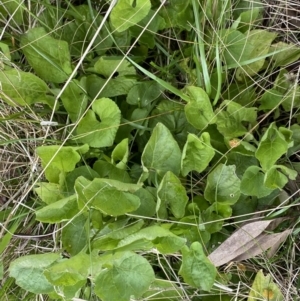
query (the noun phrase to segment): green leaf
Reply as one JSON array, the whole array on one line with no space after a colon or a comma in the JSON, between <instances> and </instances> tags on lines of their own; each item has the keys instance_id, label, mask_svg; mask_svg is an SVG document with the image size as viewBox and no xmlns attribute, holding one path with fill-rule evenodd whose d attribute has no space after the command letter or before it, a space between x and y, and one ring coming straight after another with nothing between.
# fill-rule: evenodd
<instances>
[{"instance_id":1,"label":"green leaf","mask_svg":"<svg viewBox=\"0 0 300 301\"><path fill-rule=\"evenodd\" d=\"M276 33L267 31L267 30L256 29L250 31L246 33L246 43L245 47L254 47L251 53L251 57L248 59L256 59L256 61L245 66L238 68L236 76L239 80L243 78L243 76L251 76L257 74L263 67L265 62L265 58L260 59L259 57L266 55L269 51L270 46L272 42L276 37L277 35Z\"/></svg>"},{"instance_id":2,"label":"green leaf","mask_svg":"<svg viewBox=\"0 0 300 301\"><path fill-rule=\"evenodd\" d=\"M205 132L209 133L210 137L210 142L215 151L215 155L214 159L220 159L222 154L226 153L228 150L228 148L224 142L224 137L217 129L216 125L214 123L213 125L209 125L205 130Z\"/></svg>"},{"instance_id":3,"label":"green leaf","mask_svg":"<svg viewBox=\"0 0 300 301\"><path fill-rule=\"evenodd\" d=\"M63 194L60 188L60 185L55 183L41 182L37 184L39 186L33 190L37 193L37 194L41 200L47 204L50 204L55 202L63 198Z\"/></svg>"},{"instance_id":4,"label":"green leaf","mask_svg":"<svg viewBox=\"0 0 300 301\"><path fill-rule=\"evenodd\" d=\"M114 224L110 224L108 228L112 231L108 233L107 236L113 239L120 240L140 230L144 224L144 221L142 220L138 220L133 222L132 223L118 228L113 228Z\"/></svg>"},{"instance_id":5,"label":"green leaf","mask_svg":"<svg viewBox=\"0 0 300 301\"><path fill-rule=\"evenodd\" d=\"M117 105L110 99L106 98L102 98L94 101L92 106L92 110L88 110L87 114L83 118L78 125L77 129L77 133L81 142L89 144L92 147L107 147L112 145L114 141L118 128L120 124L121 117L121 113ZM98 121L98 116L101 120L101 122Z\"/></svg>"},{"instance_id":6,"label":"green leaf","mask_svg":"<svg viewBox=\"0 0 300 301\"><path fill-rule=\"evenodd\" d=\"M137 105L142 108L148 106L149 104L160 96L162 91L160 85L154 81L146 81L144 82L139 82L132 87L129 92L126 99L127 103L131 105Z\"/></svg>"},{"instance_id":7,"label":"green leaf","mask_svg":"<svg viewBox=\"0 0 300 301\"><path fill-rule=\"evenodd\" d=\"M271 189L282 188L287 184L288 180L288 178L282 173L285 173L291 180L295 180L297 176L298 173L294 170L288 168L282 165L274 165L268 170L267 171L265 175L264 182L265 186ZM282 172L281 172L277 169L281 169Z\"/></svg>"},{"instance_id":8,"label":"green leaf","mask_svg":"<svg viewBox=\"0 0 300 301\"><path fill-rule=\"evenodd\" d=\"M113 216L118 216L136 210L140 205L140 201L138 197L127 191L131 191L133 192L139 189L141 186L133 184L128 184L117 181L105 179L101 179L97 178L92 181L87 180L83 177L78 177L75 183L75 189L77 193L78 201L79 208L92 207L106 214Z\"/></svg>"},{"instance_id":9,"label":"green leaf","mask_svg":"<svg viewBox=\"0 0 300 301\"><path fill-rule=\"evenodd\" d=\"M206 210L206 211L203 215L202 220L203 218L203 224L200 224L199 227L204 227L205 231L206 231L211 234L218 232L222 229L224 223L223 219L221 215L214 213L216 212L211 212L210 210ZM201 229L202 231L204 230L202 229Z\"/></svg>"},{"instance_id":10,"label":"green leaf","mask_svg":"<svg viewBox=\"0 0 300 301\"><path fill-rule=\"evenodd\" d=\"M84 52L90 42L94 39L93 44L93 49L98 55L102 55L113 45L113 41L109 33L111 30L109 25L107 21L103 23L103 16L99 14L97 10L88 5L76 5L76 12L74 15L74 7L69 6L70 8L64 12L71 17L72 22L65 22L62 28L61 39L66 41L69 43L71 55L77 57L81 56ZM98 30L98 26L102 24L100 32ZM54 28L58 24L54 24L51 28ZM95 36L96 30L98 32L96 38Z\"/></svg>"},{"instance_id":11,"label":"green leaf","mask_svg":"<svg viewBox=\"0 0 300 301\"><path fill-rule=\"evenodd\" d=\"M41 159L43 168L50 162L50 164L60 170L60 171L69 172L73 170L80 159L80 152L85 153L88 149L87 145L80 147L63 146L57 145L53 145L49 146L42 146L37 148L37 153Z\"/></svg>"},{"instance_id":12,"label":"green leaf","mask_svg":"<svg viewBox=\"0 0 300 301\"><path fill-rule=\"evenodd\" d=\"M162 9L161 9L159 13L165 20L167 29L168 28L178 28L186 30L191 30L191 28L190 24L194 24L193 12L192 10L190 1L174 0L170 0L169 5L167 5Z\"/></svg>"},{"instance_id":13,"label":"green leaf","mask_svg":"<svg viewBox=\"0 0 300 301\"><path fill-rule=\"evenodd\" d=\"M136 75L136 72L134 67L127 61L119 57L117 57L101 56L96 62L94 66L94 70L105 78L109 78L111 75L123 77L128 76L132 76Z\"/></svg>"},{"instance_id":14,"label":"green leaf","mask_svg":"<svg viewBox=\"0 0 300 301\"><path fill-rule=\"evenodd\" d=\"M149 217L153 217L156 211L156 203L154 197L147 189L142 188L138 190L137 190L134 194L139 197L141 203L139 207L139 208L132 212L133 216L134 215Z\"/></svg>"},{"instance_id":15,"label":"green leaf","mask_svg":"<svg viewBox=\"0 0 300 301\"><path fill-rule=\"evenodd\" d=\"M130 221L129 223L129 218L124 218L111 223L107 223L105 227L103 227L96 238L92 243L92 248L97 249L101 251L108 250L120 249L117 245L120 240L136 232L141 229L144 224L144 220Z\"/></svg>"},{"instance_id":16,"label":"green leaf","mask_svg":"<svg viewBox=\"0 0 300 301\"><path fill-rule=\"evenodd\" d=\"M293 124L290 128L291 131L292 129L292 140L294 143L294 145L288 149L288 151L287 156L289 157L293 154L300 150L300 125L296 124Z\"/></svg>"},{"instance_id":17,"label":"green leaf","mask_svg":"<svg viewBox=\"0 0 300 301\"><path fill-rule=\"evenodd\" d=\"M280 133L284 136L289 148L293 146L294 144L294 142L292 138L293 136L293 132L291 130L284 127L279 127L278 129Z\"/></svg>"},{"instance_id":18,"label":"green leaf","mask_svg":"<svg viewBox=\"0 0 300 301\"><path fill-rule=\"evenodd\" d=\"M198 87L190 86L186 88L186 91L191 100L188 103L185 107L185 112L188 122L192 125L197 129L201 130L208 126L209 124L214 123L214 117L215 117L210 100L208 96L204 90Z\"/></svg>"},{"instance_id":19,"label":"green leaf","mask_svg":"<svg viewBox=\"0 0 300 301\"><path fill-rule=\"evenodd\" d=\"M186 243L185 239L177 236L170 231L162 227L157 225L153 225L146 228L144 228L137 232L123 239L119 242L118 247L123 247L128 246L136 242L141 241L152 241L160 252L164 254L169 253L173 253L179 250Z\"/></svg>"},{"instance_id":20,"label":"green leaf","mask_svg":"<svg viewBox=\"0 0 300 301\"><path fill-rule=\"evenodd\" d=\"M26 58L30 65L42 79L55 83L62 83L67 80L69 76L72 72L71 61L68 44L65 41L52 38L42 27L36 27L28 30L21 38L20 45Z\"/></svg>"},{"instance_id":21,"label":"green leaf","mask_svg":"<svg viewBox=\"0 0 300 301\"><path fill-rule=\"evenodd\" d=\"M69 220L75 216L79 211L77 203L77 199L76 195L72 195L72 196L62 199L56 202L44 207L40 209L35 212L36 216L36 220L47 223L56 223L64 221Z\"/></svg>"},{"instance_id":22,"label":"green leaf","mask_svg":"<svg viewBox=\"0 0 300 301\"><path fill-rule=\"evenodd\" d=\"M123 252L112 255L108 263L104 265L105 267L98 275L95 281L95 294L104 301L129 301L131 297L137 298L141 297L143 293L147 291L149 287L155 278L154 273L150 264L145 258L132 252Z\"/></svg>"},{"instance_id":23,"label":"green leaf","mask_svg":"<svg viewBox=\"0 0 300 301\"><path fill-rule=\"evenodd\" d=\"M245 122L249 122L251 124L255 123L257 117L256 108L246 108L239 104L232 101L226 101L226 111L222 110L217 116L216 122L218 130L222 134L227 138L233 138L241 136L247 133L248 129L244 125Z\"/></svg>"},{"instance_id":24,"label":"green leaf","mask_svg":"<svg viewBox=\"0 0 300 301\"><path fill-rule=\"evenodd\" d=\"M67 86L65 90L63 92L61 96L62 104L63 102L64 107L68 113L72 122L74 123L79 120L79 119L83 114L87 106L87 96L83 88L77 80L72 80Z\"/></svg>"},{"instance_id":25,"label":"green leaf","mask_svg":"<svg viewBox=\"0 0 300 301\"><path fill-rule=\"evenodd\" d=\"M142 20L136 25L132 26L130 29L130 33L133 37L138 38L140 46L141 45L145 45L151 49L155 48L156 42L155 37L156 37L155 33L156 33L160 30L164 29L166 25L165 21L159 14L158 15L156 10L150 10L146 17ZM145 31L144 28L148 28Z\"/></svg>"},{"instance_id":26,"label":"green leaf","mask_svg":"<svg viewBox=\"0 0 300 301\"><path fill-rule=\"evenodd\" d=\"M149 119L149 127L154 128L157 123L161 123L165 125L173 135L181 149L186 142L186 139L189 132L194 134L198 131L191 125L187 121L184 110L184 106L179 103L167 100L162 100L151 113L151 119Z\"/></svg>"},{"instance_id":27,"label":"green leaf","mask_svg":"<svg viewBox=\"0 0 300 301\"><path fill-rule=\"evenodd\" d=\"M177 143L168 129L162 123L158 123L153 130L152 134L142 154L142 162L143 168L147 171L156 171L162 177L166 172L170 171L174 173L175 175L179 175L180 171L180 167L181 153L180 149Z\"/></svg>"},{"instance_id":28,"label":"green leaf","mask_svg":"<svg viewBox=\"0 0 300 301\"><path fill-rule=\"evenodd\" d=\"M23 16L25 8L26 9L23 1L21 0L15 0L11 1L5 1L1 3L0 10L1 15L9 22L15 25L21 25L25 23Z\"/></svg>"},{"instance_id":29,"label":"green leaf","mask_svg":"<svg viewBox=\"0 0 300 301\"><path fill-rule=\"evenodd\" d=\"M292 78L290 81L287 80L288 83L289 81L290 86L289 88L284 95L282 105L283 109L287 112L289 112L293 110L295 108L299 108L300 106L300 86L295 84L291 84L296 80ZM287 74L288 77L291 74Z\"/></svg>"},{"instance_id":30,"label":"green leaf","mask_svg":"<svg viewBox=\"0 0 300 301\"><path fill-rule=\"evenodd\" d=\"M265 176L262 171L260 167L256 166L250 166L245 172L242 178L241 183L241 192L246 195L253 196L260 198L264 197L270 194L274 189L275 188L269 188L264 185L264 178Z\"/></svg>"},{"instance_id":31,"label":"green leaf","mask_svg":"<svg viewBox=\"0 0 300 301\"><path fill-rule=\"evenodd\" d=\"M254 2L250 2L246 0L241 0L236 4L235 8L237 8L237 10L235 10L231 13L233 13L233 17L236 19L244 12L248 12L250 9L259 8L263 10L264 7L263 4L262 0L258 0Z\"/></svg>"},{"instance_id":32,"label":"green leaf","mask_svg":"<svg viewBox=\"0 0 300 301\"><path fill-rule=\"evenodd\" d=\"M209 218L208 216L211 214L217 214L221 216L226 219L231 216L232 216L232 208L229 204L225 203L215 202L205 210L205 214L207 217L204 216L204 218Z\"/></svg>"},{"instance_id":33,"label":"green leaf","mask_svg":"<svg viewBox=\"0 0 300 301\"><path fill-rule=\"evenodd\" d=\"M217 275L217 271L213 264L208 260L203 250L202 245L198 242L193 242L190 247L190 250L186 245L182 250L182 264L180 268L179 273L183 278L185 282L193 287L206 291L210 291L214 283L215 279Z\"/></svg>"},{"instance_id":34,"label":"green leaf","mask_svg":"<svg viewBox=\"0 0 300 301\"><path fill-rule=\"evenodd\" d=\"M264 134L260 141L258 148L255 154L256 158L259 160L261 165L264 170L267 170L272 167L275 163L282 155L286 153L289 146L289 141L286 141L286 137L279 131L274 123L272 123ZM291 132L291 136L293 131L286 130Z\"/></svg>"},{"instance_id":35,"label":"green leaf","mask_svg":"<svg viewBox=\"0 0 300 301\"><path fill-rule=\"evenodd\" d=\"M274 205L278 200L278 197L279 199L281 193L279 189L276 189L272 191L272 193L265 197L258 199L258 201L256 207L257 209L257 206L262 207L270 207Z\"/></svg>"},{"instance_id":36,"label":"green leaf","mask_svg":"<svg viewBox=\"0 0 300 301\"><path fill-rule=\"evenodd\" d=\"M188 199L185 188L180 181L172 172L168 171L164 176L158 188L157 193L158 200L157 205L158 216L161 218L165 218L164 213L169 206L171 213L177 218L182 218L184 215L186 206Z\"/></svg>"},{"instance_id":37,"label":"green leaf","mask_svg":"<svg viewBox=\"0 0 300 301\"><path fill-rule=\"evenodd\" d=\"M233 211L234 221L237 223L241 222L245 222L250 219L249 218L250 216L254 216L254 212L256 212L258 206L258 202L257 198L250 197L242 194L238 201L233 207Z\"/></svg>"},{"instance_id":38,"label":"green leaf","mask_svg":"<svg viewBox=\"0 0 300 301\"><path fill-rule=\"evenodd\" d=\"M59 291L59 295L58 295L52 298L55 300L59 300L62 295L65 299L66 300L76 300L76 297L73 296L77 296L82 292L80 291L84 291L86 287L86 280L82 280L73 285L67 286L62 286L56 287L56 291ZM49 297L51 298L51 296L49 293ZM58 297L59 299L57 299Z\"/></svg>"},{"instance_id":39,"label":"green leaf","mask_svg":"<svg viewBox=\"0 0 300 301\"><path fill-rule=\"evenodd\" d=\"M132 26L136 24L146 17L149 12L151 8L151 4L150 0L119 0L113 9L110 15L110 20L113 26L117 32L122 32L126 30Z\"/></svg>"},{"instance_id":40,"label":"green leaf","mask_svg":"<svg viewBox=\"0 0 300 301\"><path fill-rule=\"evenodd\" d=\"M88 93L92 98L107 97L113 97L121 95L126 95L130 90L136 83L136 73L135 69L129 62L118 57L102 57L95 63L94 70L102 76L91 75L87 77L87 89Z\"/></svg>"},{"instance_id":41,"label":"green leaf","mask_svg":"<svg viewBox=\"0 0 300 301\"><path fill-rule=\"evenodd\" d=\"M45 82L33 74L28 72L19 71L15 69L0 71L1 93L1 98L5 100L9 104L13 106L19 105L24 106L29 105L40 102L48 104L48 100L45 94L50 93L50 90Z\"/></svg>"},{"instance_id":42,"label":"green leaf","mask_svg":"<svg viewBox=\"0 0 300 301\"><path fill-rule=\"evenodd\" d=\"M246 155L253 156L257 149L254 145L246 141L242 140L240 140L240 146L239 144L236 148L236 151ZM257 160L256 162L258 162Z\"/></svg>"},{"instance_id":43,"label":"green leaf","mask_svg":"<svg viewBox=\"0 0 300 301\"><path fill-rule=\"evenodd\" d=\"M126 165L128 160L129 152L128 142L128 138L124 139L114 148L114 149L111 156L111 163L115 165L117 167L121 169L126 169Z\"/></svg>"},{"instance_id":44,"label":"green leaf","mask_svg":"<svg viewBox=\"0 0 300 301\"><path fill-rule=\"evenodd\" d=\"M95 178L99 178L100 177L99 174L87 165L86 165L75 168L73 171L72 171L67 174L64 180L63 187L63 189L66 195L72 195L76 192L75 191L74 187L76 179L80 176L82 176L91 181Z\"/></svg>"},{"instance_id":45,"label":"green leaf","mask_svg":"<svg viewBox=\"0 0 300 301\"><path fill-rule=\"evenodd\" d=\"M186 239L186 244L189 245L193 242L196 241L200 241L204 244L208 243L210 239L211 236L209 232L205 230L205 227L202 227L201 220L201 216L189 215L191 216L186 216L179 221L179 223L174 223L172 227L171 228L173 233L177 235L182 238ZM194 215L195 211L195 210L192 209ZM193 225L195 226L191 226L191 224Z\"/></svg>"},{"instance_id":46,"label":"green leaf","mask_svg":"<svg viewBox=\"0 0 300 301\"><path fill-rule=\"evenodd\" d=\"M282 94L282 98L280 103L281 103L284 110L288 112L292 111L294 108L298 108L300 105L300 89L299 85L296 85L295 82L296 81L295 74L292 72L288 72L288 70L281 68L276 79L274 83L274 86L278 92L278 94ZM279 113L278 111L277 116Z\"/></svg>"},{"instance_id":47,"label":"green leaf","mask_svg":"<svg viewBox=\"0 0 300 301\"><path fill-rule=\"evenodd\" d=\"M56 286L70 286L75 285L79 282L84 282L87 278L89 273L90 263L90 258L88 254L80 253L69 259L63 259L56 263L45 269L44 274L49 282Z\"/></svg>"},{"instance_id":48,"label":"green leaf","mask_svg":"<svg viewBox=\"0 0 300 301\"><path fill-rule=\"evenodd\" d=\"M90 211L89 220L94 228L95 229L99 230L103 228L104 223L103 222L103 215L99 210L93 209ZM84 215L85 217L85 214Z\"/></svg>"},{"instance_id":49,"label":"green leaf","mask_svg":"<svg viewBox=\"0 0 300 301\"><path fill-rule=\"evenodd\" d=\"M264 6L261 0L260 0L253 2L245 1L244 0L237 2L237 4L233 12L233 16L236 21L235 23L238 23L237 27L240 31L245 32L245 31L250 29L256 24L260 24L262 21L264 10Z\"/></svg>"},{"instance_id":50,"label":"green leaf","mask_svg":"<svg viewBox=\"0 0 300 301\"><path fill-rule=\"evenodd\" d=\"M280 92L275 89L268 89L270 90L265 90L265 91L260 99L261 104L259 107L260 110L264 110L266 111L273 110L280 105L284 98L284 94Z\"/></svg>"},{"instance_id":51,"label":"green leaf","mask_svg":"<svg viewBox=\"0 0 300 301\"><path fill-rule=\"evenodd\" d=\"M230 100L234 99L235 102L245 107L249 107L249 104L252 104L256 102L258 97L257 93L257 89L249 82L240 83L234 82L229 85L225 91L222 91L222 98L226 100ZM226 80L225 78L224 81Z\"/></svg>"},{"instance_id":52,"label":"green leaf","mask_svg":"<svg viewBox=\"0 0 300 301\"><path fill-rule=\"evenodd\" d=\"M274 54L271 58L274 63L274 68L281 66L287 66L293 63L299 59L300 57L300 48L296 46L298 45L292 44L294 43L288 44L283 42L279 42L272 45L271 46L269 50L269 53L276 52L274 51L282 50L281 52L277 53Z\"/></svg>"},{"instance_id":53,"label":"green leaf","mask_svg":"<svg viewBox=\"0 0 300 301\"><path fill-rule=\"evenodd\" d=\"M104 79L98 76L94 75L89 75L87 78L87 91L89 95L92 99L100 97L108 97L110 98L122 95L126 95L136 82L136 80L130 77L125 77L118 76L109 80L108 79Z\"/></svg>"},{"instance_id":54,"label":"green leaf","mask_svg":"<svg viewBox=\"0 0 300 301\"><path fill-rule=\"evenodd\" d=\"M223 53L223 59L225 64L228 65L239 66L239 63L250 59L252 51L255 47L250 44L245 45L247 42L247 36L239 31L231 29L227 29L225 30L221 30L219 34L222 40L224 46Z\"/></svg>"},{"instance_id":55,"label":"green leaf","mask_svg":"<svg viewBox=\"0 0 300 301\"><path fill-rule=\"evenodd\" d=\"M97 160L99 161L96 161L93 167L93 169L100 175L97 177L103 178L107 178L119 181L126 183L132 183L132 180L126 170L122 170L118 168L112 164L106 161L102 160Z\"/></svg>"},{"instance_id":56,"label":"green leaf","mask_svg":"<svg viewBox=\"0 0 300 301\"><path fill-rule=\"evenodd\" d=\"M236 151L232 151L228 154L227 158L228 158L227 164L230 165L235 165L236 167L236 173L239 178L242 179L243 176L247 169L248 168L251 166L258 166L258 160L253 155L245 155Z\"/></svg>"},{"instance_id":57,"label":"green leaf","mask_svg":"<svg viewBox=\"0 0 300 301\"><path fill-rule=\"evenodd\" d=\"M114 250L117 248L118 240L111 238L105 235L104 235L92 241L92 249L95 250L103 251Z\"/></svg>"},{"instance_id":58,"label":"green leaf","mask_svg":"<svg viewBox=\"0 0 300 301\"><path fill-rule=\"evenodd\" d=\"M137 132L138 136L142 136L147 130L148 132L150 128L148 127L149 119L147 118L149 114L149 109L145 108L135 108L132 112L131 117L129 118L131 122L127 125L125 125L125 127L127 126L128 128L128 132L132 131L132 127L135 127L140 129ZM145 143L147 139L148 140L145 135L143 138L145 137ZM125 130L124 126L123 128Z\"/></svg>"},{"instance_id":59,"label":"green leaf","mask_svg":"<svg viewBox=\"0 0 300 301\"><path fill-rule=\"evenodd\" d=\"M7 61L11 62L9 61L11 61L11 56L9 46L7 44L0 42L1 58L1 60L8 62ZM1 62L1 68L3 68L3 62Z\"/></svg>"},{"instance_id":60,"label":"green leaf","mask_svg":"<svg viewBox=\"0 0 300 301\"><path fill-rule=\"evenodd\" d=\"M43 294L52 292L54 289L53 285L49 283L43 273L45 269L56 261L60 258L60 254L52 253L47 254L29 255L23 256L15 260L11 263L9 268L10 276L15 278L18 285L25 290L37 294Z\"/></svg>"},{"instance_id":61,"label":"green leaf","mask_svg":"<svg viewBox=\"0 0 300 301\"><path fill-rule=\"evenodd\" d=\"M270 274L266 275L265 277L261 269L257 274L252 285L247 301L254 301L258 299L262 300L277 301L283 301L284 297L278 287L273 281Z\"/></svg>"},{"instance_id":62,"label":"green leaf","mask_svg":"<svg viewBox=\"0 0 300 301\"><path fill-rule=\"evenodd\" d=\"M98 181L104 183L121 191L134 193L142 187L142 184L138 184L126 183L116 180L112 179L95 179L95 181Z\"/></svg>"},{"instance_id":63,"label":"green leaf","mask_svg":"<svg viewBox=\"0 0 300 301\"><path fill-rule=\"evenodd\" d=\"M226 105L227 112L237 120L240 121L244 121L252 123L256 122L257 116L256 110L258 110L254 107L247 108L235 102L231 101L227 102L226 103L225 101Z\"/></svg>"},{"instance_id":64,"label":"green leaf","mask_svg":"<svg viewBox=\"0 0 300 301\"><path fill-rule=\"evenodd\" d=\"M174 282L165 280L166 279L155 279L148 291L145 292L142 297L142 300L165 301L175 301L182 300L184 295L182 288L179 288Z\"/></svg>"},{"instance_id":65,"label":"green leaf","mask_svg":"<svg viewBox=\"0 0 300 301\"><path fill-rule=\"evenodd\" d=\"M282 188L287 184L288 180L288 179L284 174L277 170L276 166L274 166L267 171L265 176L265 180L264 182L265 186L271 189L275 189L277 188L281 189Z\"/></svg>"},{"instance_id":66,"label":"green leaf","mask_svg":"<svg viewBox=\"0 0 300 301\"><path fill-rule=\"evenodd\" d=\"M291 84L295 82L294 81L291 77L291 74L286 69L282 68L281 68L275 80L274 85L274 89L275 87L277 91L283 94L286 99L286 96L289 92L295 90L293 89L297 87L297 85L292 85L292 90L291 88Z\"/></svg>"},{"instance_id":67,"label":"green leaf","mask_svg":"<svg viewBox=\"0 0 300 301\"><path fill-rule=\"evenodd\" d=\"M80 252L87 244L88 239L85 227L85 225L87 222L87 217L82 214L81 214L72 219L72 222L68 223L63 227L62 232L62 236L61 240L63 245L64 250L65 250L72 256L74 256Z\"/></svg>"},{"instance_id":68,"label":"green leaf","mask_svg":"<svg viewBox=\"0 0 300 301\"><path fill-rule=\"evenodd\" d=\"M154 246L160 253L165 254L172 254L175 252L176 252L182 248L186 243L186 239L182 237L178 237L174 236L175 237L167 236L165 237L160 237L154 240L153 239Z\"/></svg>"},{"instance_id":69,"label":"green leaf","mask_svg":"<svg viewBox=\"0 0 300 301\"><path fill-rule=\"evenodd\" d=\"M238 137L242 136L248 132L248 131L245 126L244 126L237 120L227 112L226 111L222 111L217 117L217 127L219 131L219 132L223 134L225 138L229 139Z\"/></svg>"},{"instance_id":70,"label":"green leaf","mask_svg":"<svg viewBox=\"0 0 300 301\"><path fill-rule=\"evenodd\" d=\"M17 230L19 228L20 224L18 220L16 220L13 224L9 226L9 227L4 235L2 235L0 242L0 253L3 254L4 254L5 251L10 244L14 234ZM3 222L3 217L5 222L5 218L1 213L1 222ZM8 214L7 212L7 215L8 217L11 212L11 210Z\"/></svg>"},{"instance_id":71,"label":"green leaf","mask_svg":"<svg viewBox=\"0 0 300 301\"><path fill-rule=\"evenodd\" d=\"M233 165L227 166L223 164L220 164L208 175L207 182L204 193L205 199L211 203L216 202L220 202L232 205L238 201L240 194L240 181L235 172L235 166Z\"/></svg>"},{"instance_id":72,"label":"green leaf","mask_svg":"<svg viewBox=\"0 0 300 301\"><path fill-rule=\"evenodd\" d=\"M58 177L61 172L66 173L71 171L75 169L76 164L80 161L81 158L80 153L84 153L88 151L88 145L83 145L79 147L64 146L56 145L52 145L50 146L42 146L37 148L37 154L41 159L42 167L45 168L45 175L47 179L51 182L58 183ZM46 168L47 164L49 166Z\"/></svg>"},{"instance_id":73,"label":"green leaf","mask_svg":"<svg viewBox=\"0 0 300 301\"><path fill-rule=\"evenodd\" d=\"M210 137L209 133L205 132L199 137L193 134L188 134L187 141L183 148L181 162L181 172L184 177L191 171L195 170L199 173L206 169L209 163L215 155L215 152L210 142Z\"/></svg>"},{"instance_id":74,"label":"green leaf","mask_svg":"<svg viewBox=\"0 0 300 301\"><path fill-rule=\"evenodd\" d=\"M247 31L245 30L250 30L254 25L260 22L262 22L264 10L264 7L262 3L260 2L257 3L256 1L254 2L250 2L259 6L257 7L250 7L250 10L242 12L240 15L240 23L238 27L239 30L243 32ZM239 8L235 8L238 10L239 10ZM242 1L245 2L249 2L247 1Z\"/></svg>"},{"instance_id":75,"label":"green leaf","mask_svg":"<svg viewBox=\"0 0 300 301\"><path fill-rule=\"evenodd\" d=\"M218 232L222 229L224 222L223 217L218 210L222 206L214 206L214 204L218 204L219 203L214 203L202 213L200 219L201 223L199 223L199 227L201 231L205 230L211 234ZM227 205L226 206L227 209L230 213L230 217L232 213L232 211L231 206Z\"/></svg>"}]
</instances>

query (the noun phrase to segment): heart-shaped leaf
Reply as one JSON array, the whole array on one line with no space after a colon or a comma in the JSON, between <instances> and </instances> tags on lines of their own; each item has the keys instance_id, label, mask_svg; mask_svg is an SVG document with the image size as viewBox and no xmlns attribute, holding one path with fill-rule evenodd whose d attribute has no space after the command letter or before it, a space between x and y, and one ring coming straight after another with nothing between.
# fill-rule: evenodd
<instances>
[{"instance_id":1,"label":"heart-shaped leaf","mask_svg":"<svg viewBox=\"0 0 300 301\"><path fill-rule=\"evenodd\" d=\"M92 106L92 110L88 110L87 114L84 116L78 125L77 130L78 137L74 139L80 139L81 142L86 143L92 147L107 147L112 145L114 141L120 122L121 118L121 113L117 105L111 99L107 98L100 98L102 99L95 100ZM98 121L99 117L101 121Z\"/></svg>"},{"instance_id":2,"label":"heart-shaped leaf","mask_svg":"<svg viewBox=\"0 0 300 301\"><path fill-rule=\"evenodd\" d=\"M188 122L192 125L197 129L201 130L208 126L210 123L214 123L214 114L210 100L208 96L204 90L198 87L191 86L186 88L186 91L191 100L188 103L185 107L185 112Z\"/></svg>"},{"instance_id":3,"label":"heart-shaped leaf","mask_svg":"<svg viewBox=\"0 0 300 301\"><path fill-rule=\"evenodd\" d=\"M136 24L140 21L147 16L151 8L151 4L150 0L119 0L117 4L112 11L110 16L110 20L116 31L121 32L125 31L127 29Z\"/></svg>"},{"instance_id":4,"label":"heart-shaped leaf","mask_svg":"<svg viewBox=\"0 0 300 301\"><path fill-rule=\"evenodd\" d=\"M220 164L208 175L206 187L204 193L205 199L212 203L215 202L220 202L232 205L232 204L236 203L239 198L240 194L240 180L237 176L235 172L235 166L233 165L227 166L223 164Z\"/></svg>"},{"instance_id":5,"label":"heart-shaped leaf","mask_svg":"<svg viewBox=\"0 0 300 301\"><path fill-rule=\"evenodd\" d=\"M149 262L141 256L132 252L126 251L128 252L117 253L112 255L107 265L104 264L105 268L99 273L95 281L95 293L104 301L113 301L117 300L122 301L129 301L131 296L138 298L148 289L150 285L155 279L153 270Z\"/></svg>"},{"instance_id":6,"label":"heart-shaped leaf","mask_svg":"<svg viewBox=\"0 0 300 301\"><path fill-rule=\"evenodd\" d=\"M202 245L198 242L193 242L190 247L190 250L186 245L182 250L182 264L178 273L183 276L185 282L192 286L192 287L199 288L206 291L210 291L214 283L217 273L216 269L206 256L203 250Z\"/></svg>"}]
</instances>

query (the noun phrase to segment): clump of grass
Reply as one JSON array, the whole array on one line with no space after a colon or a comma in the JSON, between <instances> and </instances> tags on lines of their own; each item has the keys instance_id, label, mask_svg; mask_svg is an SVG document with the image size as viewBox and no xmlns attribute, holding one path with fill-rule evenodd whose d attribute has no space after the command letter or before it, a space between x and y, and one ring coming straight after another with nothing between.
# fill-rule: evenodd
<instances>
[{"instance_id":1,"label":"clump of grass","mask_svg":"<svg viewBox=\"0 0 300 301\"><path fill-rule=\"evenodd\" d=\"M44 252L45 248L49 249L53 248L52 237L50 242L41 241L34 238L47 232L48 229L35 221L34 215L34 211L37 205L35 196L32 190L32 185L41 174L41 169L36 152L36 148L41 145L45 137L46 129L40 125L40 119L39 114L31 110L27 112L23 108L10 106L2 100L0 100L0 175L0 202L1 208L0 217L1 221L0 238L1 236L0 244L1 260L3 264L2 268L5 272L2 281L2 286L0 290L0 298L3 300L20 300L32 300L34 294L20 291L15 285L13 279L8 277L7 271L10 262L15 259L27 254L32 254L38 252ZM55 137L51 130L47 136L54 139Z\"/></svg>"}]
</instances>

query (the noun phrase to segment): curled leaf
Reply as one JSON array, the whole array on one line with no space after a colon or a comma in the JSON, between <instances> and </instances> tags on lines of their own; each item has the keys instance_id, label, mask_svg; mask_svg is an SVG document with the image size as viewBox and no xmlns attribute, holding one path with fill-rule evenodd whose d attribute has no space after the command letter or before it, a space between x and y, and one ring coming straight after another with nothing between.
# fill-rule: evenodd
<instances>
[{"instance_id":1,"label":"curled leaf","mask_svg":"<svg viewBox=\"0 0 300 301\"><path fill-rule=\"evenodd\" d=\"M107 147L112 145L114 141L120 122L121 118L121 113L118 107L115 102L108 98L102 98L94 101L92 106L92 110L89 110L86 115L81 121L78 125L77 129L77 133L81 142L89 144L92 147ZM101 121L97 121L100 117Z\"/></svg>"}]
</instances>

